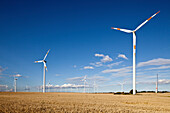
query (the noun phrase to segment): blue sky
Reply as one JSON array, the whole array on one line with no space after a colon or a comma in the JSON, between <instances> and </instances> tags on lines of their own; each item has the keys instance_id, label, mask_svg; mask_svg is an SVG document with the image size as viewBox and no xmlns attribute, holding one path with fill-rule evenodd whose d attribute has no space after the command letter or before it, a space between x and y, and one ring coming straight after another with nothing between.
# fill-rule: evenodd
<instances>
[{"instance_id":1,"label":"blue sky","mask_svg":"<svg viewBox=\"0 0 170 113\"><path fill-rule=\"evenodd\" d=\"M47 57L47 66L48 70L46 78L46 82L55 85L71 84L80 85L84 83L80 80L86 75L89 86L93 86L95 80L99 91L120 91L121 89L119 83L125 81L126 83L124 90L129 91L132 87L132 34L129 34L111 29L111 27L116 27L130 29L134 29L144 21L155 13L160 10L160 13L152 19L136 32L137 38L137 90L155 90L155 84L153 83L156 79L156 74L159 74L160 83L159 90L170 90L170 45L170 40L169 36L170 24L169 6L170 2L167 0L156 1L152 0L148 1L144 0L128 0L130 1L122 0L117 1L111 0L75 0L53 1L7 1L5 0L0 3L0 54L0 83L1 87L5 87L2 85L7 85L9 89L13 88L13 76L19 74L21 75L17 82L18 87L22 92L26 85L27 85L33 88L42 85L43 65L40 63L35 65L34 60L42 60L48 49L52 49Z\"/></svg>"}]
</instances>

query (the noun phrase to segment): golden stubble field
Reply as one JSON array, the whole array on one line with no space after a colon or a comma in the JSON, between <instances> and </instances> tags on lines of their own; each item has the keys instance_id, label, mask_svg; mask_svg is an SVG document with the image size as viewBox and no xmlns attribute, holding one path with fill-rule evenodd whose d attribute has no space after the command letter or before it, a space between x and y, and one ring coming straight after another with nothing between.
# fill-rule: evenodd
<instances>
[{"instance_id":1,"label":"golden stubble field","mask_svg":"<svg viewBox=\"0 0 170 113\"><path fill-rule=\"evenodd\" d=\"M165 112L170 113L170 93L158 94L148 94L128 95L124 95L102 94L94 94L72 93L44 93L46 94L40 93L25 93L21 92L13 93L1 92L0 95L0 113L9 112L16 112L20 113L25 112L30 112L34 113L38 112L51 113L55 112L60 113L66 112L73 113L86 113L93 112L91 113L101 112L105 113L110 112L119 112L117 113L126 112L124 113L138 112L142 113L143 112L153 113L158 112Z\"/></svg>"}]
</instances>

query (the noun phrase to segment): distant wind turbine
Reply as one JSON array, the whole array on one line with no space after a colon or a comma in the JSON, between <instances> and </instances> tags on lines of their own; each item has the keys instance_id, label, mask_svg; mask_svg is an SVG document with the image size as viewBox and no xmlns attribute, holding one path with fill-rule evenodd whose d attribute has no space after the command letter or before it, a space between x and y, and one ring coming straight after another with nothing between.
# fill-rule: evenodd
<instances>
[{"instance_id":1,"label":"distant wind turbine","mask_svg":"<svg viewBox=\"0 0 170 113\"><path fill-rule=\"evenodd\" d=\"M156 93L158 93L158 73L157 75L156 86Z\"/></svg>"},{"instance_id":2,"label":"distant wind turbine","mask_svg":"<svg viewBox=\"0 0 170 113\"><path fill-rule=\"evenodd\" d=\"M45 93L45 89L46 83L44 82L46 82L45 78L46 79L45 75L47 70L46 62L48 61L45 61L46 58L50 50L51 49L49 49L46 54L43 60L37 61L34 62L37 63L43 62L44 66L44 72L43 81L44 79L43 83L43 93Z\"/></svg>"},{"instance_id":3,"label":"distant wind turbine","mask_svg":"<svg viewBox=\"0 0 170 113\"><path fill-rule=\"evenodd\" d=\"M84 94L86 91L86 85L87 81L86 80L87 76L86 74L82 80L83 82L84 80Z\"/></svg>"},{"instance_id":4,"label":"distant wind turbine","mask_svg":"<svg viewBox=\"0 0 170 113\"><path fill-rule=\"evenodd\" d=\"M133 33L133 93L135 96L136 92L136 36L135 32L140 28L152 18L160 12L159 10L157 13L156 13L141 24L134 30L130 30L117 28L111 27L111 29L114 29L122 31L128 33Z\"/></svg>"},{"instance_id":5,"label":"distant wind turbine","mask_svg":"<svg viewBox=\"0 0 170 113\"><path fill-rule=\"evenodd\" d=\"M93 86L94 90L93 88L94 92L94 94L97 90L97 86L96 81L94 81Z\"/></svg>"},{"instance_id":6,"label":"distant wind turbine","mask_svg":"<svg viewBox=\"0 0 170 113\"><path fill-rule=\"evenodd\" d=\"M122 92L124 92L124 86L125 82L121 83L120 82L118 83L122 86L121 87Z\"/></svg>"}]
</instances>

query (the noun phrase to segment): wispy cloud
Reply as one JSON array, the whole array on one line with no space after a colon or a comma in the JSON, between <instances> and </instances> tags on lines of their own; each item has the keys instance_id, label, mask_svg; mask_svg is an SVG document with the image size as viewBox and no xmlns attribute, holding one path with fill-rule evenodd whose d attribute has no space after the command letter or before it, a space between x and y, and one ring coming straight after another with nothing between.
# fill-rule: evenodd
<instances>
[{"instance_id":1,"label":"wispy cloud","mask_svg":"<svg viewBox=\"0 0 170 113\"><path fill-rule=\"evenodd\" d=\"M100 67L103 66L102 62L98 62L94 63L90 63L90 65L92 65L96 67Z\"/></svg>"},{"instance_id":2,"label":"wispy cloud","mask_svg":"<svg viewBox=\"0 0 170 113\"><path fill-rule=\"evenodd\" d=\"M160 84L170 84L170 80L164 79L162 79L157 82Z\"/></svg>"},{"instance_id":3,"label":"wispy cloud","mask_svg":"<svg viewBox=\"0 0 170 113\"><path fill-rule=\"evenodd\" d=\"M0 66L0 75L2 75L2 72L6 70L8 68L2 68L4 67Z\"/></svg>"},{"instance_id":4,"label":"wispy cloud","mask_svg":"<svg viewBox=\"0 0 170 113\"><path fill-rule=\"evenodd\" d=\"M8 85L0 85L0 88L8 88Z\"/></svg>"},{"instance_id":5,"label":"wispy cloud","mask_svg":"<svg viewBox=\"0 0 170 113\"><path fill-rule=\"evenodd\" d=\"M149 70L162 69L169 69L170 67L170 66L159 66L161 67L156 67L147 69L145 70Z\"/></svg>"},{"instance_id":6,"label":"wispy cloud","mask_svg":"<svg viewBox=\"0 0 170 113\"><path fill-rule=\"evenodd\" d=\"M84 69L94 69L94 67L90 66L85 66Z\"/></svg>"},{"instance_id":7,"label":"wispy cloud","mask_svg":"<svg viewBox=\"0 0 170 113\"><path fill-rule=\"evenodd\" d=\"M0 65L0 73L4 70Z\"/></svg>"},{"instance_id":8,"label":"wispy cloud","mask_svg":"<svg viewBox=\"0 0 170 113\"><path fill-rule=\"evenodd\" d=\"M69 78L66 80L71 81L81 81L83 79L83 75L82 77L77 77Z\"/></svg>"},{"instance_id":9,"label":"wispy cloud","mask_svg":"<svg viewBox=\"0 0 170 113\"><path fill-rule=\"evenodd\" d=\"M145 62L141 62L136 65L139 67L148 66L152 66L150 65L154 66L161 65L165 65L170 64L170 59L159 58L157 59L153 59Z\"/></svg>"},{"instance_id":10,"label":"wispy cloud","mask_svg":"<svg viewBox=\"0 0 170 113\"><path fill-rule=\"evenodd\" d=\"M120 55L119 53L118 58L122 58L127 60L129 59L125 56L127 55L121 54Z\"/></svg>"},{"instance_id":11,"label":"wispy cloud","mask_svg":"<svg viewBox=\"0 0 170 113\"><path fill-rule=\"evenodd\" d=\"M127 76L125 77L130 76L133 74L130 72L119 72L115 73L111 73L113 74L110 76L115 77L124 77Z\"/></svg>"},{"instance_id":12,"label":"wispy cloud","mask_svg":"<svg viewBox=\"0 0 170 113\"><path fill-rule=\"evenodd\" d=\"M74 68L78 67L76 66L78 65L73 65Z\"/></svg>"},{"instance_id":13,"label":"wispy cloud","mask_svg":"<svg viewBox=\"0 0 170 113\"><path fill-rule=\"evenodd\" d=\"M55 76L62 76L60 74L56 74Z\"/></svg>"},{"instance_id":14,"label":"wispy cloud","mask_svg":"<svg viewBox=\"0 0 170 113\"><path fill-rule=\"evenodd\" d=\"M0 91L7 91L8 85L1 85L0 83Z\"/></svg>"},{"instance_id":15,"label":"wispy cloud","mask_svg":"<svg viewBox=\"0 0 170 113\"><path fill-rule=\"evenodd\" d=\"M108 69L101 72L103 73L110 73L123 72L131 72L132 70L132 66L127 66L129 67L125 67L116 69Z\"/></svg>"},{"instance_id":16,"label":"wispy cloud","mask_svg":"<svg viewBox=\"0 0 170 113\"><path fill-rule=\"evenodd\" d=\"M105 76L93 75L95 76L88 77L88 81L89 79L92 83L94 81L98 82L102 82L109 81L109 78L103 77Z\"/></svg>"},{"instance_id":17,"label":"wispy cloud","mask_svg":"<svg viewBox=\"0 0 170 113\"><path fill-rule=\"evenodd\" d=\"M170 80L166 79L161 79L157 81L159 82L157 83L161 84L170 84ZM153 80L151 81L145 81L135 82L138 84L155 84L157 82L153 82Z\"/></svg>"},{"instance_id":18,"label":"wispy cloud","mask_svg":"<svg viewBox=\"0 0 170 113\"><path fill-rule=\"evenodd\" d=\"M124 61L120 61L118 62L112 63L107 65L107 67L112 68L114 66L116 66L122 63Z\"/></svg>"}]
</instances>

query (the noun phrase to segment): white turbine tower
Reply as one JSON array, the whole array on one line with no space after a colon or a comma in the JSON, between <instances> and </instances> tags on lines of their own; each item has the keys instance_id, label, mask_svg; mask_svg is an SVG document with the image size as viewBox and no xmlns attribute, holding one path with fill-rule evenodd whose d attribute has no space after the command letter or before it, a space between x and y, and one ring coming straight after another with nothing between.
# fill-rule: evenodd
<instances>
[{"instance_id":1,"label":"white turbine tower","mask_svg":"<svg viewBox=\"0 0 170 113\"><path fill-rule=\"evenodd\" d=\"M84 80L84 94L86 91L86 82L87 84L86 80L87 76L86 74L82 80L83 82Z\"/></svg>"},{"instance_id":2,"label":"white turbine tower","mask_svg":"<svg viewBox=\"0 0 170 113\"><path fill-rule=\"evenodd\" d=\"M17 92L17 79L14 75L14 91Z\"/></svg>"},{"instance_id":3,"label":"white turbine tower","mask_svg":"<svg viewBox=\"0 0 170 113\"><path fill-rule=\"evenodd\" d=\"M160 12L159 10L157 13L156 13L141 24L134 30L130 30L117 28L111 27L111 29L114 29L122 31L128 33L133 33L133 93L135 96L136 92L136 37L135 32L140 28L152 18Z\"/></svg>"},{"instance_id":4,"label":"white turbine tower","mask_svg":"<svg viewBox=\"0 0 170 113\"><path fill-rule=\"evenodd\" d=\"M47 73L45 73L47 70L46 61L45 60L50 50L51 49L49 49L46 54L43 60L37 61L34 62L37 63L43 62L44 66L44 70L43 83L43 93L45 93L45 89L46 83L44 82L46 82L45 78L46 80L45 74Z\"/></svg>"},{"instance_id":5,"label":"white turbine tower","mask_svg":"<svg viewBox=\"0 0 170 113\"><path fill-rule=\"evenodd\" d=\"M156 93L158 93L158 73L157 75L156 86Z\"/></svg>"}]
</instances>

